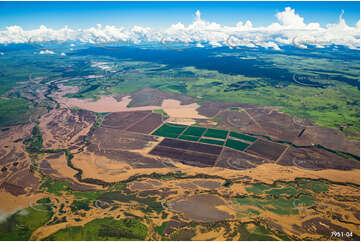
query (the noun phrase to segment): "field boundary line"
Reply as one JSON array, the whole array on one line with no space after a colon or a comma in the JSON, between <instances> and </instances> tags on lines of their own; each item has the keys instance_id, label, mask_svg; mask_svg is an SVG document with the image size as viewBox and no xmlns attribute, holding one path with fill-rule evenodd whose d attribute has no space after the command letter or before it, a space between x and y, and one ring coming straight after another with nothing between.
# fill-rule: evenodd
<instances>
[{"instance_id":1,"label":"field boundary line","mask_svg":"<svg viewBox=\"0 0 361 242\"><path fill-rule=\"evenodd\" d=\"M133 124L131 124L124 129L125 130L127 130L136 125L140 122L143 121L152 114L154 113L152 112L148 113L150 114L144 116L144 117L137 121Z\"/></svg>"},{"instance_id":2,"label":"field boundary line","mask_svg":"<svg viewBox=\"0 0 361 242\"><path fill-rule=\"evenodd\" d=\"M167 121L168 117L166 117L161 114L160 113L161 117L161 124L154 129L150 132L149 131L148 135L151 135L157 130L164 125L166 119ZM154 136L156 136L155 134Z\"/></svg>"},{"instance_id":3,"label":"field boundary line","mask_svg":"<svg viewBox=\"0 0 361 242\"><path fill-rule=\"evenodd\" d=\"M242 112L243 110L249 118L262 130L264 131L267 136L270 136L268 132L258 123L259 122L255 120L252 115L250 115L246 109L242 108L241 107Z\"/></svg>"},{"instance_id":4,"label":"field boundary line","mask_svg":"<svg viewBox=\"0 0 361 242\"><path fill-rule=\"evenodd\" d=\"M253 141L244 140L236 137L230 136L230 139L235 139L236 140L250 145L254 143L256 141L251 142ZM227 140L229 138L227 135Z\"/></svg>"},{"instance_id":5,"label":"field boundary line","mask_svg":"<svg viewBox=\"0 0 361 242\"><path fill-rule=\"evenodd\" d=\"M225 139L225 141L223 145L222 144L222 149L220 153L217 158L217 160L215 162L213 167L217 167L216 166L219 162L220 161L220 157L221 157L224 151L226 146L225 145L228 139L230 134L230 130L228 130L227 135ZM207 129L208 131L208 128Z\"/></svg>"},{"instance_id":6,"label":"field boundary line","mask_svg":"<svg viewBox=\"0 0 361 242\"><path fill-rule=\"evenodd\" d=\"M187 125L187 129L186 127L176 138L178 138L182 136L185 132L187 130L192 126Z\"/></svg>"},{"instance_id":7,"label":"field boundary line","mask_svg":"<svg viewBox=\"0 0 361 242\"><path fill-rule=\"evenodd\" d=\"M167 139L171 139L185 142L189 142L199 144L214 146L220 147L224 145L211 144L207 143L202 143L198 141L188 140L187 140L176 138L167 137L163 136L154 135L152 136L161 137Z\"/></svg>"},{"instance_id":8,"label":"field boundary line","mask_svg":"<svg viewBox=\"0 0 361 242\"><path fill-rule=\"evenodd\" d=\"M196 142L199 142L203 137L207 137L203 135L208 131L209 128L207 126L205 130Z\"/></svg>"},{"instance_id":9,"label":"field boundary line","mask_svg":"<svg viewBox=\"0 0 361 242\"><path fill-rule=\"evenodd\" d=\"M288 150L289 150L290 146L287 146L286 148L277 159L275 162L278 164L280 160L281 160Z\"/></svg>"}]
</instances>

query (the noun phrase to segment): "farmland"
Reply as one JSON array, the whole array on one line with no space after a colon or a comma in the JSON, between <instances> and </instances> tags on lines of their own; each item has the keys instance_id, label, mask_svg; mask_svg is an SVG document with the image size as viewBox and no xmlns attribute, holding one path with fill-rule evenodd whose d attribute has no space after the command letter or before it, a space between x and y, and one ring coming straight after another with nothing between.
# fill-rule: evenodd
<instances>
[{"instance_id":1,"label":"farmland","mask_svg":"<svg viewBox=\"0 0 361 242\"><path fill-rule=\"evenodd\" d=\"M0 238L7 240L261 240L327 240L331 231L353 232L355 241L359 239L359 91L354 85L359 75L358 62L351 56L341 65L337 59L324 56L319 61L319 67L315 69L311 62L322 52L314 51L312 55L301 55L293 49L287 54L282 52L252 51L237 52L221 48L207 53L201 48L172 53L154 48L114 50L107 50L92 46L66 52L67 56L33 55L34 49L22 49L11 54L14 58L0 56L7 64L0 63L0 142L0 184L2 216L0 223ZM292 81L292 73L307 76L318 76L316 87L303 86ZM185 64L184 54L189 55ZM225 65L229 60L233 65Z\"/></svg>"},{"instance_id":2,"label":"farmland","mask_svg":"<svg viewBox=\"0 0 361 242\"><path fill-rule=\"evenodd\" d=\"M228 139L226 143L226 146L230 148L236 149L242 151L246 149L249 145L250 144L245 143L232 139Z\"/></svg>"}]
</instances>

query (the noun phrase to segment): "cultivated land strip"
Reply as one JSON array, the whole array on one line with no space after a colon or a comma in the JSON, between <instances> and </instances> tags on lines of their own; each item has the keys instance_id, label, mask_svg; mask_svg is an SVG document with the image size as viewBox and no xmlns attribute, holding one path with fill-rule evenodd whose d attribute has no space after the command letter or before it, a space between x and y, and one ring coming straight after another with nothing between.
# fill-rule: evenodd
<instances>
[{"instance_id":1,"label":"cultivated land strip","mask_svg":"<svg viewBox=\"0 0 361 242\"><path fill-rule=\"evenodd\" d=\"M286 148L278 158L275 162L278 163L283 157L287 152L290 146L287 146Z\"/></svg>"}]
</instances>

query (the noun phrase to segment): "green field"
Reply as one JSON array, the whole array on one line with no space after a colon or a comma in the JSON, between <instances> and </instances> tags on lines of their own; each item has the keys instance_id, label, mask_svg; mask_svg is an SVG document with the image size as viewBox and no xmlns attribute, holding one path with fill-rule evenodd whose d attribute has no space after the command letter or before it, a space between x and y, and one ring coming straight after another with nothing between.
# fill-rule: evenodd
<instances>
[{"instance_id":1,"label":"green field","mask_svg":"<svg viewBox=\"0 0 361 242\"><path fill-rule=\"evenodd\" d=\"M187 130L182 134L187 135L195 136L199 137L202 136L202 135L206 129L206 128L199 127L189 126Z\"/></svg>"},{"instance_id":2,"label":"green field","mask_svg":"<svg viewBox=\"0 0 361 242\"><path fill-rule=\"evenodd\" d=\"M306 179L297 179L291 182L277 181L272 184L267 184L259 183L246 185L245 190L249 193L248 196L237 198L234 201L235 207L237 204L244 205L249 205L253 207L252 209L258 211L267 210L275 214L284 215L297 214L300 206L304 208L312 206L316 202L314 194L317 193L325 193L328 191L329 181L321 181ZM240 210L241 214L247 215L246 211Z\"/></svg>"},{"instance_id":3,"label":"green field","mask_svg":"<svg viewBox=\"0 0 361 242\"><path fill-rule=\"evenodd\" d=\"M199 142L204 143L213 144L220 145L224 145L224 141L216 140L211 139L201 138Z\"/></svg>"},{"instance_id":4,"label":"green field","mask_svg":"<svg viewBox=\"0 0 361 242\"><path fill-rule=\"evenodd\" d=\"M246 149L249 145L250 144L245 143L235 140L231 139L227 139L226 144L227 147L242 151Z\"/></svg>"},{"instance_id":5,"label":"green field","mask_svg":"<svg viewBox=\"0 0 361 242\"><path fill-rule=\"evenodd\" d=\"M183 130L187 128L187 126L178 124L169 123L165 123L158 129L154 132L151 134L153 135L165 137L174 138L178 137L183 131Z\"/></svg>"},{"instance_id":6,"label":"green field","mask_svg":"<svg viewBox=\"0 0 361 242\"><path fill-rule=\"evenodd\" d=\"M69 182L61 181L56 181L50 178L45 178L45 180L41 185L39 188L41 191L46 191L50 193L52 193L59 196L64 192L66 192L70 190L71 186Z\"/></svg>"},{"instance_id":7,"label":"green field","mask_svg":"<svg viewBox=\"0 0 361 242\"><path fill-rule=\"evenodd\" d=\"M79 92L69 95L78 98L87 98L98 99L100 95L119 94L129 94L142 88L149 87L193 97L199 97L203 100L280 106L280 110L289 114L315 121L317 125L338 129L342 126L342 130L347 137L354 139L359 139L360 125L360 93L358 89L348 83L359 81L359 58L341 59L332 57L332 51L325 56L322 52L314 51L313 57L300 55L296 53L266 53L262 51L251 51L230 53L221 51L216 55L220 62L215 66L207 69L207 65L201 68L189 63L175 67L171 65L166 69L168 59L163 62L147 61L141 58L133 57L132 61L117 58L106 54L102 55L92 55L91 52L84 55L77 55L75 59L58 56L37 55L35 61L33 51L21 49L7 56L2 56L0 83L0 94L4 94L12 88L29 79L30 73L32 78L41 77L47 77L40 83L44 84L59 77L68 78L91 75L99 75L95 78L82 78L69 80L63 85L80 87ZM317 88L299 85L293 82L291 77L286 80L279 80L278 70L285 71L302 76L315 77L320 84L331 84L326 88ZM12 107L9 113L5 112L0 117L4 119L0 125L12 124L11 120L19 120L24 110ZM243 73L238 70L256 61L263 63L272 63L272 65L260 65L257 75L247 75L247 67ZM90 66L90 62L107 62L111 64L114 73L106 77L101 76L105 73L101 68ZM237 59L232 68L234 72L239 74L223 74L222 67L230 68L222 58L233 58ZM272 71L276 68L275 74L266 80L261 73ZM250 87L245 89L229 88L233 85ZM18 98L17 93L9 98ZM35 84L35 89L42 86ZM71 66L71 71L65 71ZM198 56L193 56L195 61ZM136 100L131 100L133 105Z\"/></svg>"},{"instance_id":8,"label":"green field","mask_svg":"<svg viewBox=\"0 0 361 242\"><path fill-rule=\"evenodd\" d=\"M42 135L38 126L35 126L32 130L32 134L31 138L26 139L22 142L28 147L26 147L26 151L29 153L40 153L42 148L42 144L43 140Z\"/></svg>"},{"instance_id":9,"label":"green field","mask_svg":"<svg viewBox=\"0 0 361 242\"><path fill-rule=\"evenodd\" d=\"M198 141L199 137L188 135L183 135L185 134L181 135L181 136L177 138L190 141Z\"/></svg>"},{"instance_id":10,"label":"green field","mask_svg":"<svg viewBox=\"0 0 361 242\"><path fill-rule=\"evenodd\" d=\"M243 140L253 142L257 140L258 139L247 135L246 135L234 132L230 132L230 135L228 136Z\"/></svg>"},{"instance_id":11,"label":"green field","mask_svg":"<svg viewBox=\"0 0 361 242\"><path fill-rule=\"evenodd\" d=\"M164 222L160 225L162 226L158 226L154 229L161 235L163 235L165 229L168 224L168 222Z\"/></svg>"},{"instance_id":12,"label":"green field","mask_svg":"<svg viewBox=\"0 0 361 242\"><path fill-rule=\"evenodd\" d=\"M207 129L206 133L202 136L208 137L221 139L225 139L227 136L228 131L215 129Z\"/></svg>"},{"instance_id":13,"label":"green field","mask_svg":"<svg viewBox=\"0 0 361 242\"><path fill-rule=\"evenodd\" d=\"M0 225L0 239L4 241L12 240L13 241L25 241L29 240L31 235L35 230L49 221L53 214L50 204L42 203L46 200L42 200L37 201L38 205L34 205L34 208L27 208L19 211L4 220L1 220Z\"/></svg>"},{"instance_id":14,"label":"green field","mask_svg":"<svg viewBox=\"0 0 361 242\"><path fill-rule=\"evenodd\" d=\"M30 115L29 112L31 110L30 105L32 104L28 101L24 99L18 98L12 98L8 99L0 99L0 126L8 126L16 124L20 124L24 123L28 121Z\"/></svg>"},{"instance_id":15,"label":"green field","mask_svg":"<svg viewBox=\"0 0 361 242\"><path fill-rule=\"evenodd\" d=\"M66 240L71 241L76 241L83 240L83 241L96 240L145 240L148 230L146 226L137 220L131 219L125 219L117 220L110 218L106 218L102 219L96 219L88 223L83 226L76 226L63 229L53 234L44 240L58 240L62 241Z\"/></svg>"}]
</instances>

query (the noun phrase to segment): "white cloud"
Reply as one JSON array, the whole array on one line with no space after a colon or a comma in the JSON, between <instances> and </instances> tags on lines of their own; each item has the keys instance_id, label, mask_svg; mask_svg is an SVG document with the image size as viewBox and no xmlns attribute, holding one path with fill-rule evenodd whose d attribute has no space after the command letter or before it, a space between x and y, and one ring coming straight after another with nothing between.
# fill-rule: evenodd
<instances>
[{"instance_id":1,"label":"white cloud","mask_svg":"<svg viewBox=\"0 0 361 242\"><path fill-rule=\"evenodd\" d=\"M286 7L284 12L278 12L276 15L277 19L280 21L283 26L296 27L305 27L304 20L305 19L299 16L299 15L295 13L295 10L290 8L291 7Z\"/></svg>"},{"instance_id":2,"label":"white cloud","mask_svg":"<svg viewBox=\"0 0 361 242\"><path fill-rule=\"evenodd\" d=\"M204 48L204 45L200 44L202 43L198 43L197 42L196 47L203 48Z\"/></svg>"},{"instance_id":3,"label":"white cloud","mask_svg":"<svg viewBox=\"0 0 361 242\"><path fill-rule=\"evenodd\" d=\"M74 30L66 27L56 30L47 27L43 25L38 29L26 31L19 26L8 26L4 30L0 30L0 44L35 42L40 45L42 42L51 41L56 41L60 42L68 40L96 44L105 44L108 42L123 42L139 44L139 43L159 41L163 40L168 41L180 41L188 43L196 43L196 46L201 47L207 44L215 47L226 46L230 35L233 39L232 46L235 45L241 46L271 48L278 50L282 49L282 46L296 44L297 47L306 48L308 44L319 49L331 44L343 45L349 48L355 49L360 47L360 32L361 26L360 21L354 26L347 25L344 19L342 13L339 17L339 22L326 25L326 27L321 27L319 23L306 23L304 18L297 13L295 9L287 7L282 11L275 14L275 18L276 22L264 27L254 27L251 21L247 20L244 24L241 20L234 26L223 26L214 22L209 22L202 19L200 11L196 11L193 23L187 26L180 22L176 23L165 29L160 30L156 30L149 27L137 26L128 29L122 27L97 25L91 28ZM74 43L69 45L74 48ZM52 54L44 52L41 54Z\"/></svg>"},{"instance_id":4,"label":"white cloud","mask_svg":"<svg viewBox=\"0 0 361 242\"><path fill-rule=\"evenodd\" d=\"M42 50L38 53L41 54L55 54L55 52L50 50L44 50L46 51Z\"/></svg>"},{"instance_id":5,"label":"white cloud","mask_svg":"<svg viewBox=\"0 0 361 242\"><path fill-rule=\"evenodd\" d=\"M6 221L8 217L9 217L13 214L22 209L21 205L20 207L19 205L18 207L14 209L11 211L7 211L0 209L0 223L2 223Z\"/></svg>"}]
</instances>

